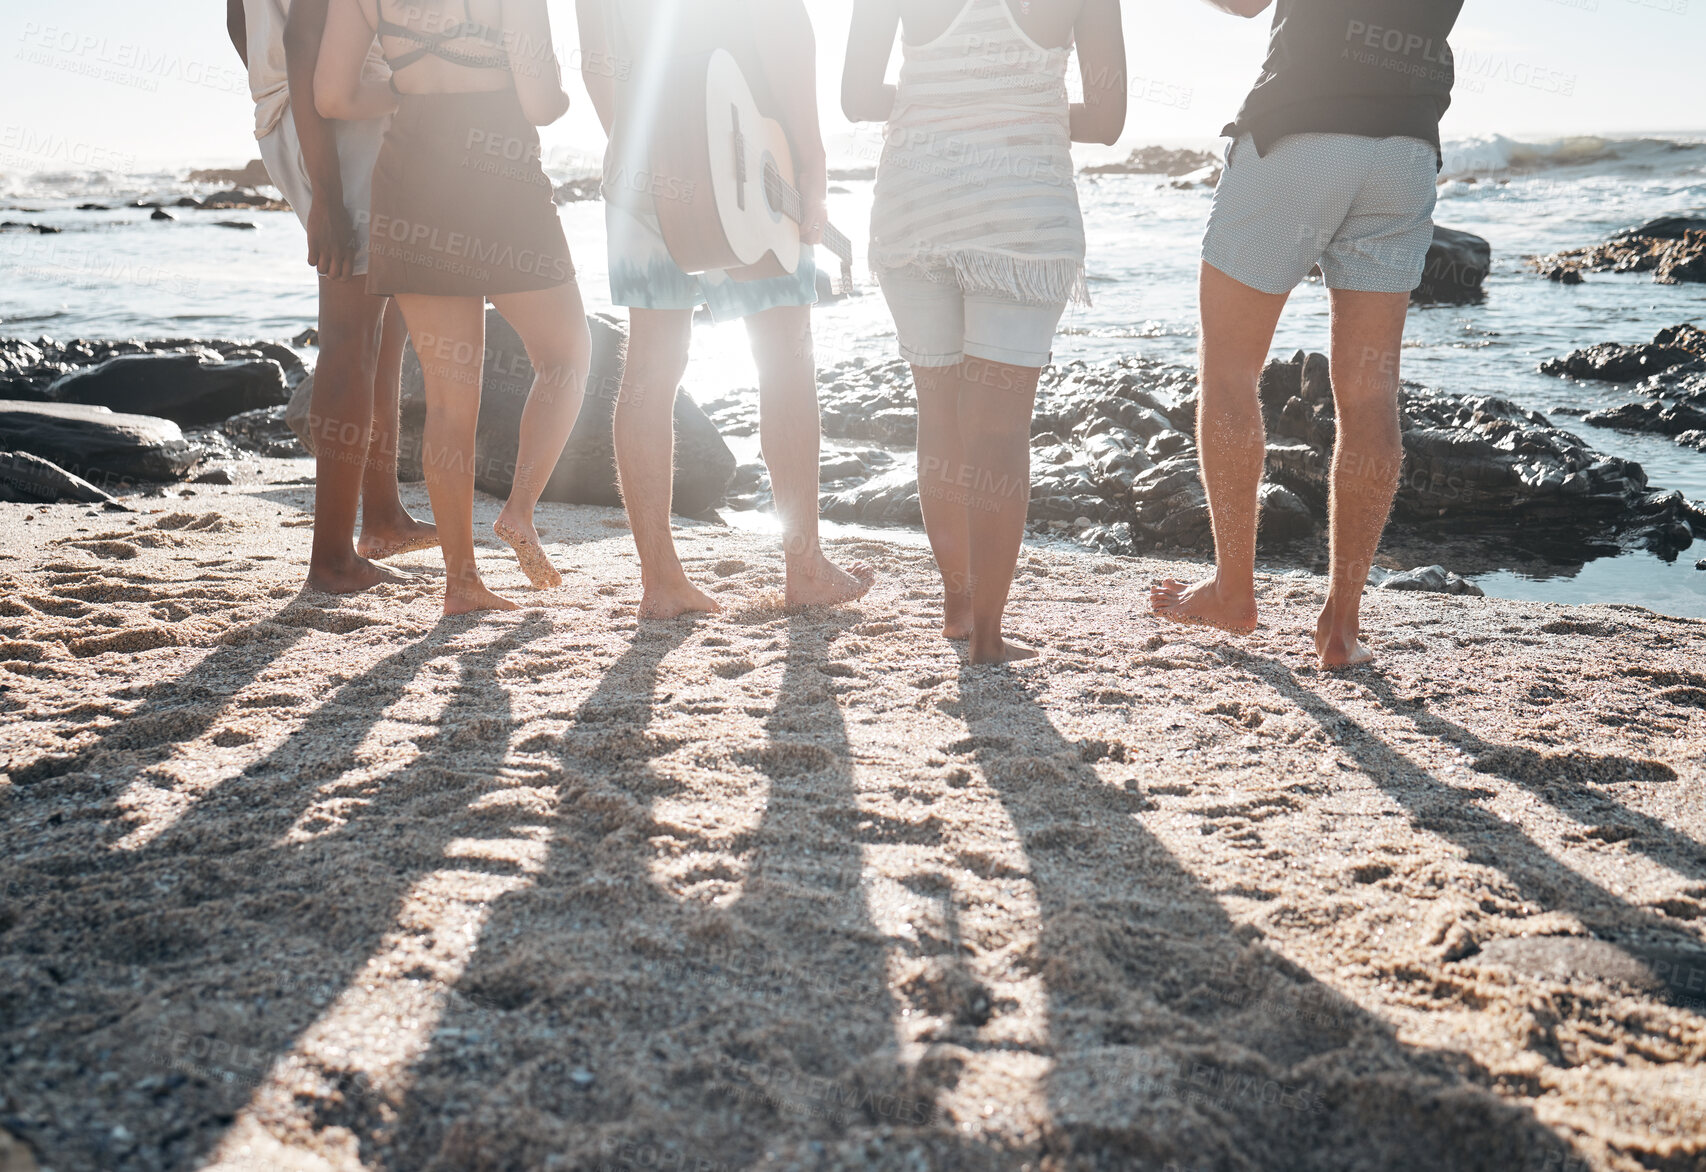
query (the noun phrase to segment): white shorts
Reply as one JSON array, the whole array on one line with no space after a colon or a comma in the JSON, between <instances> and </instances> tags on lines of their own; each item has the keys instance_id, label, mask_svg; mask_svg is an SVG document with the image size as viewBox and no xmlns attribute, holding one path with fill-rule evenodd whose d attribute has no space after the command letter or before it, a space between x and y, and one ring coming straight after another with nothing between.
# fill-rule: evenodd
<instances>
[{"instance_id":1,"label":"white shorts","mask_svg":"<svg viewBox=\"0 0 1706 1172\"><path fill-rule=\"evenodd\" d=\"M876 273L895 324L900 353L912 365L929 368L950 367L970 358L1038 369L1050 363L1055 332L1065 309L1065 303L1027 303L988 294L963 292L950 273L935 274L905 268Z\"/></svg>"},{"instance_id":2,"label":"white shorts","mask_svg":"<svg viewBox=\"0 0 1706 1172\"><path fill-rule=\"evenodd\" d=\"M1203 247L1203 261L1246 285L1268 294L1289 294L1318 262L1329 289L1408 294L1420 284L1433 234L1432 218L1436 202L1437 154L1432 144L1412 137L1372 138L1348 134L1306 133L1282 137L1262 157L1247 134L1229 148L1225 170L1216 191Z\"/></svg>"},{"instance_id":3,"label":"white shorts","mask_svg":"<svg viewBox=\"0 0 1706 1172\"><path fill-rule=\"evenodd\" d=\"M365 275L368 271L369 234L372 179L388 120L383 118L354 122L330 122L340 162L345 209L355 233L356 255L352 275ZM288 111L275 129L257 142L269 176L306 227L312 204L312 185L292 116Z\"/></svg>"}]
</instances>

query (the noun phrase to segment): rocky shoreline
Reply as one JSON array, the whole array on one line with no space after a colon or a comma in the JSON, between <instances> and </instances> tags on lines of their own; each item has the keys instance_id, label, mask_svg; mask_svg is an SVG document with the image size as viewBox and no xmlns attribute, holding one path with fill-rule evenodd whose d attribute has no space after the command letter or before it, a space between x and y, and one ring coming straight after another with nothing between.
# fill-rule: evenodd
<instances>
[{"instance_id":1,"label":"rocky shoreline","mask_svg":"<svg viewBox=\"0 0 1706 1172\"><path fill-rule=\"evenodd\" d=\"M1586 414L1585 421L1596 426L1670 436L1680 445L1706 453L1706 331L1687 323L1661 330L1650 344L1601 343L1540 365L1541 372L1571 379L1629 385L1643 399Z\"/></svg>"},{"instance_id":2,"label":"rocky shoreline","mask_svg":"<svg viewBox=\"0 0 1706 1172\"><path fill-rule=\"evenodd\" d=\"M1607 272L1653 272L1655 284L1706 283L1706 215L1685 214L1662 217L1621 232L1605 243L1529 259L1529 265L1543 276L1561 284L1581 284L1584 273Z\"/></svg>"},{"instance_id":3,"label":"rocky shoreline","mask_svg":"<svg viewBox=\"0 0 1706 1172\"><path fill-rule=\"evenodd\" d=\"M152 493L189 478L228 484L245 455L300 456L312 450L311 372L293 350L276 342L182 340L98 342L0 341L0 449L15 455L0 491L16 499L101 499ZM1496 397L1449 394L1408 383L1400 394L1405 457L1388 545L1434 561L1445 548L1459 571L1501 568L1522 555L1569 563L1637 548L1671 559L1706 530L1706 505L1651 485L1639 464L1602 453L1546 417ZM1108 553L1209 553L1213 539L1195 451L1195 372L1132 355L1114 362L1050 367L1043 375L1033 427L1032 530ZM855 359L821 371L823 513L829 519L877 528L921 524L914 461L916 422L910 372L900 360L874 364ZM1265 557L1312 564L1324 543L1328 476L1335 428L1327 358L1302 352L1266 367L1260 388L1269 441L1259 540ZM677 401L676 509L687 516L769 505L768 477L761 462L738 463L724 438L757 435L757 396L743 393L699 406L683 391ZM617 504L609 423L625 355L625 336L615 319L592 318L596 350L587 404L545 498L566 503ZM488 322L486 384L475 454L476 483L486 493L504 495L513 474L517 429L532 370L514 333L494 312ZM1701 380L1701 331L1682 326L1635 353L1599 346L1561 360L1555 373L1604 378L1648 371L1648 382L1691 389ZM418 480L425 405L417 366L406 364L400 475ZM1668 426L1699 404L1654 390L1653 407ZM1448 569L1418 580L1456 591ZM1631 426L1620 414L1600 412L1589 423Z\"/></svg>"}]
</instances>

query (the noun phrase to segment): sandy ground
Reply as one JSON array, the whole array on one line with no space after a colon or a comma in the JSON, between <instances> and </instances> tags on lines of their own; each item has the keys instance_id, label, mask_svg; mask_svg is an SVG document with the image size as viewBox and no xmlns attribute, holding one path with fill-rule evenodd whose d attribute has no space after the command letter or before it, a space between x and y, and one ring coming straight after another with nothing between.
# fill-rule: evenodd
<instances>
[{"instance_id":1,"label":"sandy ground","mask_svg":"<svg viewBox=\"0 0 1706 1172\"><path fill-rule=\"evenodd\" d=\"M1136 605L1165 562L1029 552L1015 589L1014 628L1046 657L1011 670L971 668L935 634L934 581L926 550L864 539L835 547L883 573L867 601L828 613L784 614L778 556L766 538L697 524L681 532L684 560L727 604L718 618L638 627L636 565L619 511L547 507L541 520L568 583L509 616L440 621L436 554L402 559L426 578L349 601L297 594L309 543L307 486L199 487L126 517L75 506L0 506L0 1094L0 1150L50 1169L918 1169L1706 1169L1706 625L1622 607L1583 608L1380 593L1368 605L1382 670L1334 676L1313 668L1307 635L1323 582L1281 575L1263 581L1264 629L1244 640L1156 625ZM493 542L487 580L522 593L514 562Z\"/></svg>"}]
</instances>

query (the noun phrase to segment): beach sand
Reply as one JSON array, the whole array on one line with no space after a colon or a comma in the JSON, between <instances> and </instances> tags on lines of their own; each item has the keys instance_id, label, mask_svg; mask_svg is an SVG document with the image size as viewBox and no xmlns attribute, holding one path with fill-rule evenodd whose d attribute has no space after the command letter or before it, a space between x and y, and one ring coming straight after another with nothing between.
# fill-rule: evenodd
<instances>
[{"instance_id":1,"label":"beach sand","mask_svg":"<svg viewBox=\"0 0 1706 1172\"><path fill-rule=\"evenodd\" d=\"M972 668L937 634L933 567L916 541L839 540L833 556L870 561L883 576L867 600L831 612L784 614L774 541L701 523L679 532L687 568L725 603L721 617L638 626L637 565L620 511L547 505L540 521L567 585L535 595L488 529L498 502L478 501L488 582L528 603L516 614L441 621L437 553L401 558L423 581L347 600L299 594L310 539L305 462L260 461L261 481L141 502L140 513L0 504L0 1058L0 1124L50 1169L876 1169L1706 1169L1706 625L1639 610L1370 592L1367 625L1380 670L1331 675L1315 668L1309 639L1322 579L1265 577L1262 629L1246 639L1160 625L1141 611L1151 579L1200 567L1051 550L1027 550L1015 585L1012 630L1045 654L1013 669Z\"/></svg>"}]
</instances>

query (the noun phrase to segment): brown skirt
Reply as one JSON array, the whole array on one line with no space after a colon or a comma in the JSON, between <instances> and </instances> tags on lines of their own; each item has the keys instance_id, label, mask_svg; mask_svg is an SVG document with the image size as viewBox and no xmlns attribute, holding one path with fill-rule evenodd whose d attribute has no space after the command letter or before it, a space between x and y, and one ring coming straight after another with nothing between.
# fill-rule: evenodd
<instances>
[{"instance_id":1,"label":"brown skirt","mask_svg":"<svg viewBox=\"0 0 1706 1172\"><path fill-rule=\"evenodd\" d=\"M418 294L448 296L488 296L553 288L574 281L575 273L553 199L553 189L540 164L540 141L536 128L525 119L513 88L487 94L404 94L384 138L374 174L371 211L368 292L376 294Z\"/></svg>"}]
</instances>

